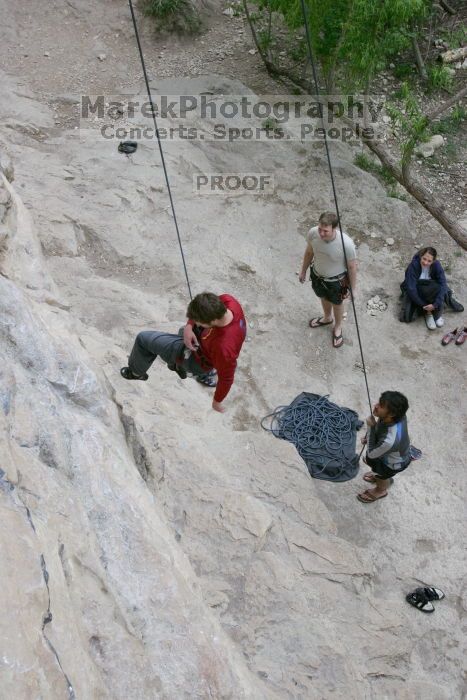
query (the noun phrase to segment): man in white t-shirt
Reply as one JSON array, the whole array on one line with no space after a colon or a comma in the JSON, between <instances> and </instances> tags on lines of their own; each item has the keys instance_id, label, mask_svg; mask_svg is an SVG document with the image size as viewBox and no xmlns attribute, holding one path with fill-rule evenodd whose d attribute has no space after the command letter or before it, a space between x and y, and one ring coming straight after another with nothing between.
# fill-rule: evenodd
<instances>
[{"instance_id":1,"label":"man in white t-shirt","mask_svg":"<svg viewBox=\"0 0 467 700\"><path fill-rule=\"evenodd\" d=\"M334 349L343 346L342 326L343 314L343 300L349 297L349 286L355 295L357 268L357 263L355 246L351 238L345 233L341 235L338 226L338 218L334 213L326 212L320 215L318 226L311 228L307 235L307 245L299 278L301 283L305 282L307 269L310 268L310 277L315 294L320 298L323 310L323 316L311 319L308 324L312 329L334 323L332 341ZM342 241L342 237L345 245L345 257Z\"/></svg>"}]
</instances>

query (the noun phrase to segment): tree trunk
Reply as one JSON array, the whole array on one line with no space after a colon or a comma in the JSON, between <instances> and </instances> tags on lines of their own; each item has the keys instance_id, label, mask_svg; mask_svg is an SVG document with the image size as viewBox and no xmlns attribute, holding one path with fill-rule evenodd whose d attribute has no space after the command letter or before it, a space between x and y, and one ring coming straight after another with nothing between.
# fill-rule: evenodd
<instances>
[{"instance_id":1,"label":"tree trunk","mask_svg":"<svg viewBox=\"0 0 467 700\"><path fill-rule=\"evenodd\" d=\"M402 186L436 219L447 232L463 249L467 251L467 231L452 214L448 211L442 202L438 200L422 185L414 180L410 172L410 163L406 162L403 169L399 163L381 143L371 139L364 139L360 133L363 141ZM289 71L280 69L271 62L260 49L255 30L248 9L247 0L243 0L246 15L251 28L254 40L266 68L270 74L279 79L284 77L301 89L309 90L309 84L298 76L293 76ZM427 116L428 121L462 98L465 93L463 88L459 93L451 98L448 103L436 109L431 115ZM342 116L342 121L349 125L355 130L355 122ZM319 94L314 96L318 101L322 101Z\"/></svg>"},{"instance_id":2,"label":"tree trunk","mask_svg":"<svg viewBox=\"0 0 467 700\"><path fill-rule=\"evenodd\" d=\"M427 121L431 122L452 106L460 102L467 94L467 85L462 88L455 94L451 98L440 105L427 115Z\"/></svg>"},{"instance_id":3,"label":"tree trunk","mask_svg":"<svg viewBox=\"0 0 467 700\"><path fill-rule=\"evenodd\" d=\"M428 80L428 76L423 58L422 58L420 50L417 39L414 35L411 40L415 58L417 66L421 79L426 82Z\"/></svg>"},{"instance_id":4,"label":"tree trunk","mask_svg":"<svg viewBox=\"0 0 467 700\"><path fill-rule=\"evenodd\" d=\"M449 4L447 0L439 0L440 5L447 13L452 15L456 14L456 12L454 8Z\"/></svg>"},{"instance_id":5,"label":"tree trunk","mask_svg":"<svg viewBox=\"0 0 467 700\"><path fill-rule=\"evenodd\" d=\"M362 139L368 147L378 157L381 162L401 185L436 219L456 242L465 250L467 250L467 229L463 227L455 217L447 210L445 204L434 197L432 193L425 187L413 179L408 168L403 173L401 168L396 160L385 148L381 143L370 139Z\"/></svg>"}]
</instances>

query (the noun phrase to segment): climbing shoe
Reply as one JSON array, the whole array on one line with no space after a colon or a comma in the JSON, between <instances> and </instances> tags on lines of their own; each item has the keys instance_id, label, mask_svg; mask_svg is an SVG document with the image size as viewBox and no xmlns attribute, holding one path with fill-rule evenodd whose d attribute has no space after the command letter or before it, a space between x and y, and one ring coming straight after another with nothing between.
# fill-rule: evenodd
<instances>
[{"instance_id":1,"label":"climbing shoe","mask_svg":"<svg viewBox=\"0 0 467 700\"><path fill-rule=\"evenodd\" d=\"M142 375L135 375L129 367L122 367L120 371L121 376L126 379L129 380L139 380L144 381L148 380L148 376L146 372Z\"/></svg>"}]
</instances>

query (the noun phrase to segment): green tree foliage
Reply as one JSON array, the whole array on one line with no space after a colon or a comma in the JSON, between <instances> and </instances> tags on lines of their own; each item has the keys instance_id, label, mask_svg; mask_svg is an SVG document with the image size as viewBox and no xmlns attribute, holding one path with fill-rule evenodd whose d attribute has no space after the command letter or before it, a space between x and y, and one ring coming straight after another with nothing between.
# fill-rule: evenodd
<instances>
[{"instance_id":1,"label":"green tree foliage","mask_svg":"<svg viewBox=\"0 0 467 700\"><path fill-rule=\"evenodd\" d=\"M449 72L442 67L426 70L418 42L422 28L429 18L433 29L440 14L441 4L432 0L305 0L314 54L318 68L320 88L325 84L327 93L332 94L337 90L347 94L361 91L369 95L381 69L387 66L390 60L400 64L398 53L410 50L426 88L450 89ZM363 137L364 142L382 164L381 176L387 173L401 185L429 211L461 246L467 250L467 233L465 228L436 196L414 177L411 171L411 161L416 145L429 137L432 122L449 108L454 106L466 95L463 88L429 114L424 114L416 93L408 82L403 85L396 104L385 103L399 140L399 159L380 141ZM301 0L243 0L245 11L261 56L268 71L277 78L293 85L295 90L313 90L307 54ZM416 71L406 62L399 77L410 77L411 70ZM251 13L248 7L253 4L257 5L255 13ZM463 117L459 111L459 123Z\"/></svg>"},{"instance_id":2,"label":"green tree foliage","mask_svg":"<svg viewBox=\"0 0 467 700\"><path fill-rule=\"evenodd\" d=\"M415 27L431 10L432 0L306 0L313 45L324 77L328 83L335 76L337 68L341 81L351 81L353 87L368 85L378 69L384 66L389 57L408 46ZM300 0L256 0L260 10L268 9L281 14L289 29L303 28L303 18Z\"/></svg>"}]
</instances>

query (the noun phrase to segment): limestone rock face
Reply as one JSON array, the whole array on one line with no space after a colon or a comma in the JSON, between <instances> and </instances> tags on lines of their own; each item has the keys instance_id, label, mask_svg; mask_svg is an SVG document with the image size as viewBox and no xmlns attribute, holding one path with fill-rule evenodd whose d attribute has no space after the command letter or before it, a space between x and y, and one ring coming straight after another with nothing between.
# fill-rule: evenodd
<instances>
[{"instance_id":1,"label":"limestone rock face","mask_svg":"<svg viewBox=\"0 0 467 700\"><path fill-rule=\"evenodd\" d=\"M29 299L11 280L0 276L0 342L2 349L2 371L0 377L2 466L0 484L0 506L2 517L1 569L5 577L0 616L3 697L102 697L117 698L184 697L188 688L194 697L260 697L263 690L213 616L204 607L202 592L191 567L160 514L154 498L135 467L112 392L87 363L85 354L59 310ZM22 230L13 230L9 253L20 253ZM253 514L246 525L255 530L265 527L264 520ZM25 212L17 220L30 231L30 219Z\"/></svg>"},{"instance_id":2,"label":"limestone rock face","mask_svg":"<svg viewBox=\"0 0 467 700\"><path fill-rule=\"evenodd\" d=\"M10 156L5 152L0 152L0 169L7 179L8 181L12 182L14 178L14 170L12 162Z\"/></svg>"}]
</instances>

